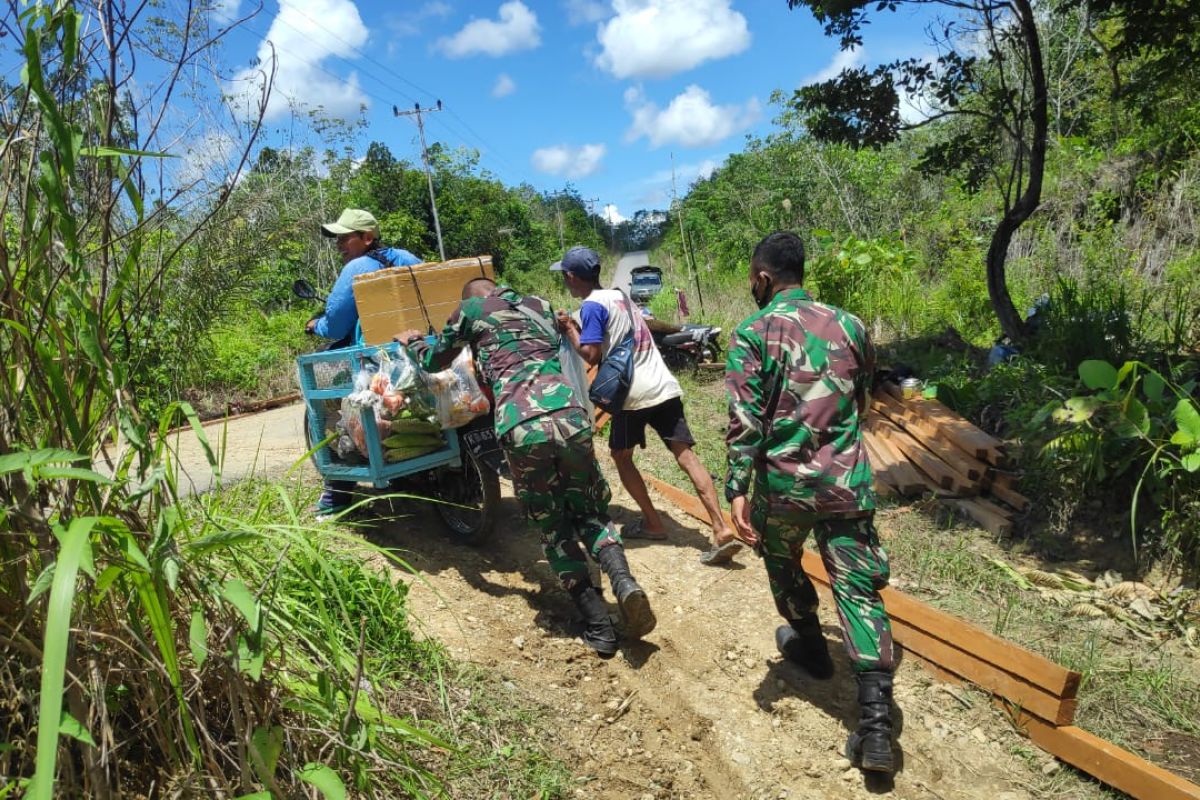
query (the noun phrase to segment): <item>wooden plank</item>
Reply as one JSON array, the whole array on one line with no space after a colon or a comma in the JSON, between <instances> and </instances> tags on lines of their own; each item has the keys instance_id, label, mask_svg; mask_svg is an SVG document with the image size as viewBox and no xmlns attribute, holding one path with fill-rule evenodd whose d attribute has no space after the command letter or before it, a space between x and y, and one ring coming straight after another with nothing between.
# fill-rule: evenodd
<instances>
[{"instance_id":1,"label":"wooden plank","mask_svg":"<svg viewBox=\"0 0 1200 800\"><path fill-rule=\"evenodd\" d=\"M951 650L1009 674L1012 679L1064 699L1057 716L1064 719L1066 710L1072 710L1081 675L889 588L881 592L893 624L896 641L927 664L938 674L953 681L964 678L980 685L975 676L980 665L949 654ZM1200 787L1072 725L1056 724L1033 715L1031 708L1005 704L1018 728L1023 729L1040 748L1138 800L1200 800ZM648 475L646 482L686 512L708 523L708 517L698 499ZM806 550L801 562L807 574L826 588L830 581L818 554ZM963 675L942 662L956 658Z\"/></svg>"},{"instance_id":2,"label":"wooden plank","mask_svg":"<svg viewBox=\"0 0 1200 800\"><path fill-rule=\"evenodd\" d=\"M932 490L931 484L908 460L901 452L897 449L877 430L874 418L868 418L864 435L871 438L873 445L882 453L888 456L892 465L892 472L896 476L900 492L906 496L918 496Z\"/></svg>"},{"instance_id":3,"label":"wooden plank","mask_svg":"<svg viewBox=\"0 0 1200 800\"><path fill-rule=\"evenodd\" d=\"M947 463L970 481L977 482L983 478L988 468L987 464L969 455L957 443L929 421L908 412L890 396L885 395L873 401L872 408L885 416L938 458Z\"/></svg>"},{"instance_id":4,"label":"wooden plank","mask_svg":"<svg viewBox=\"0 0 1200 800\"><path fill-rule=\"evenodd\" d=\"M871 470L873 482L873 488L879 497L895 497L899 488L888 481L888 469L884 466L884 460L873 448L870 441L864 435L864 447L866 448L871 465Z\"/></svg>"},{"instance_id":5,"label":"wooden plank","mask_svg":"<svg viewBox=\"0 0 1200 800\"><path fill-rule=\"evenodd\" d=\"M1034 716L1009 708L1009 713L1017 727L1027 733L1032 741L1065 762L1109 785L1139 800L1200 800L1200 787L1138 756L1073 725L1054 726Z\"/></svg>"},{"instance_id":6,"label":"wooden plank","mask_svg":"<svg viewBox=\"0 0 1200 800\"><path fill-rule=\"evenodd\" d=\"M984 497L971 498L973 502L995 515L1007 521L1011 521L1012 513L1010 509L1001 506Z\"/></svg>"},{"instance_id":7,"label":"wooden plank","mask_svg":"<svg viewBox=\"0 0 1200 800\"><path fill-rule=\"evenodd\" d=\"M1007 465L1009 461L1004 451L1004 443L988 434L963 417L936 400L928 400L921 398L916 398L903 402L906 408L938 425L946 434L960 444L965 451L972 454L977 458L998 466Z\"/></svg>"},{"instance_id":8,"label":"wooden plank","mask_svg":"<svg viewBox=\"0 0 1200 800\"><path fill-rule=\"evenodd\" d=\"M888 448L884 447L881 440L868 432L864 432L863 437L871 462L873 476L879 477L898 492L905 495L920 494L925 488L924 481L917 476L913 467Z\"/></svg>"},{"instance_id":9,"label":"wooden plank","mask_svg":"<svg viewBox=\"0 0 1200 800\"><path fill-rule=\"evenodd\" d=\"M880 592L891 618L962 651L1054 696L1066 699L1076 698L1081 677L1080 673L1069 670L1042 656L992 634L957 617L929 606L897 590L887 587ZM801 565L811 578L826 585L830 583L819 554L805 550ZM902 633L896 639L907 649ZM973 681L973 675L963 675Z\"/></svg>"},{"instance_id":10,"label":"wooden plank","mask_svg":"<svg viewBox=\"0 0 1200 800\"><path fill-rule=\"evenodd\" d=\"M973 654L976 658L1052 695L1065 699L1074 699L1079 687L1080 673L1071 671L1038 654L1029 651L949 614L933 608L894 589L883 588L881 595L891 618L900 621L906 629L914 629L943 642L954 649ZM686 513L704 522L711 522L698 498L647 474L646 483ZM818 554L807 550L802 558L802 566L811 578L827 586L830 581ZM904 647L906 632L902 631L896 640ZM966 679L974 680L971 675L963 675Z\"/></svg>"},{"instance_id":11,"label":"wooden plank","mask_svg":"<svg viewBox=\"0 0 1200 800\"><path fill-rule=\"evenodd\" d=\"M957 509L965 514L985 529L997 536L1005 536L1012 533L1012 521L1005 516L994 512L980 503L980 498L961 499L949 498L941 501L947 505Z\"/></svg>"},{"instance_id":12,"label":"wooden plank","mask_svg":"<svg viewBox=\"0 0 1200 800\"><path fill-rule=\"evenodd\" d=\"M926 449L904 431L889 420L881 418L877 424L880 432L923 473L929 477L933 485L964 496L978 494L979 487L949 465Z\"/></svg>"},{"instance_id":13,"label":"wooden plank","mask_svg":"<svg viewBox=\"0 0 1200 800\"><path fill-rule=\"evenodd\" d=\"M989 487L988 491L994 496L1007 504L1019 512L1023 512L1027 510L1031 504L1030 500L1016 491L998 484L994 484Z\"/></svg>"}]
</instances>

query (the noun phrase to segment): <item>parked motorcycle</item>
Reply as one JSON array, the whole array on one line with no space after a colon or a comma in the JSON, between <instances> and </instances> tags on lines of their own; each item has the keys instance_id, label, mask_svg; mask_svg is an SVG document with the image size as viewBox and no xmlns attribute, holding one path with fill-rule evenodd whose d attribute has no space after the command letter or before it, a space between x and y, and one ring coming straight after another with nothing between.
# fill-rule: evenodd
<instances>
[{"instance_id":1,"label":"parked motorcycle","mask_svg":"<svg viewBox=\"0 0 1200 800\"><path fill-rule=\"evenodd\" d=\"M652 317L646 320L655 342L667 366L672 369L690 368L697 369L704 365L723 364L724 358L723 349L719 341L721 327L699 324L686 324L678 326L662 322Z\"/></svg>"}]
</instances>

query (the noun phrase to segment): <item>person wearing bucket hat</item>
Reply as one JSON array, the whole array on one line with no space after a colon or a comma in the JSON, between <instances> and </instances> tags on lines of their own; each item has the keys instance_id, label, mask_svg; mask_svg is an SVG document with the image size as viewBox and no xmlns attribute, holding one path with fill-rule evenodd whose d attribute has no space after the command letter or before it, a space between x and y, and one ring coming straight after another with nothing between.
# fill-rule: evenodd
<instances>
[{"instance_id":1,"label":"person wearing bucket hat","mask_svg":"<svg viewBox=\"0 0 1200 800\"><path fill-rule=\"evenodd\" d=\"M383 247L380 238L380 230L376 218L366 210L346 208L337 221L320 225L321 235L335 240L343 265L342 269L328 295L323 314L309 321L306 332L331 340L330 349L347 347L360 343L359 315L353 292L353 281L357 276L386 267L420 264L421 260L405 249ZM353 482L328 481L315 509L318 514L338 513L353 504Z\"/></svg>"},{"instance_id":2,"label":"person wearing bucket hat","mask_svg":"<svg viewBox=\"0 0 1200 800\"><path fill-rule=\"evenodd\" d=\"M560 329L587 363L597 365L625 339L633 324L634 362L633 379L621 409L613 414L608 445L623 485L638 505L643 517L623 527L624 538L667 539L667 534L662 517L655 507L633 457L636 446L646 448L646 427L651 426L692 482L698 496L713 522L714 547L701 555L701 562L710 565L727 564L741 548L720 509L712 476L692 449L695 442L685 419L681 387L662 360L646 322L622 290L600 288L600 256L591 248L576 246L567 251L550 269L561 273L566 287L572 296L582 300L578 323L560 316Z\"/></svg>"}]
</instances>

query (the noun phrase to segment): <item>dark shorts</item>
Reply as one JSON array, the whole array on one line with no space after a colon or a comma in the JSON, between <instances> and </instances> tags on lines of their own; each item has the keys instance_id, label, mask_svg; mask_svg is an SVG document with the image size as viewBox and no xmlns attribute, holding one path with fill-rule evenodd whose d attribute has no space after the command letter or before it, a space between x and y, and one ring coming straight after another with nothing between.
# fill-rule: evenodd
<instances>
[{"instance_id":1,"label":"dark shorts","mask_svg":"<svg viewBox=\"0 0 1200 800\"><path fill-rule=\"evenodd\" d=\"M682 403L680 398L673 398L651 407L632 411L621 411L612 417L609 441L610 450L625 450L646 446L645 429L647 425L653 428L667 446L672 442L679 442L690 446L696 444L686 420Z\"/></svg>"}]
</instances>

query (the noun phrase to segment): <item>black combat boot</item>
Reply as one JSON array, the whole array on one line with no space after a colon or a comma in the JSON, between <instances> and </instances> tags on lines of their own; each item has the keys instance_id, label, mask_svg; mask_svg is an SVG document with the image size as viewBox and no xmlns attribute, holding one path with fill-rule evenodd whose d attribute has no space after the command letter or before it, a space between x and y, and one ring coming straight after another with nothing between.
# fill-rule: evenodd
<instances>
[{"instance_id":1,"label":"black combat boot","mask_svg":"<svg viewBox=\"0 0 1200 800\"><path fill-rule=\"evenodd\" d=\"M625 635L632 639L639 639L652 631L656 625L656 618L651 608L646 593L633 578L622 546L618 544L610 544L600 549L597 559L603 571L607 574L620 611Z\"/></svg>"},{"instance_id":2,"label":"black combat boot","mask_svg":"<svg viewBox=\"0 0 1200 800\"><path fill-rule=\"evenodd\" d=\"M877 670L858 673L858 699L860 706L860 721L857 729L847 740L846 757L864 770L891 774L894 770L891 735L892 731L891 709L893 677L891 672Z\"/></svg>"},{"instance_id":3,"label":"black combat boot","mask_svg":"<svg viewBox=\"0 0 1200 800\"><path fill-rule=\"evenodd\" d=\"M597 589L588 582L570 589L570 595L583 618L585 627L582 637L585 643L602 656L611 656L617 652L617 638L607 606Z\"/></svg>"},{"instance_id":4,"label":"black combat boot","mask_svg":"<svg viewBox=\"0 0 1200 800\"><path fill-rule=\"evenodd\" d=\"M832 677L834 670L827 643L821 631L818 617L814 614L807 617L790 620L790 624L778 627L775 636L778 650L787 659L805 669L811 677L820 680L826 680Z\"/></svg>"}]
</instances>

